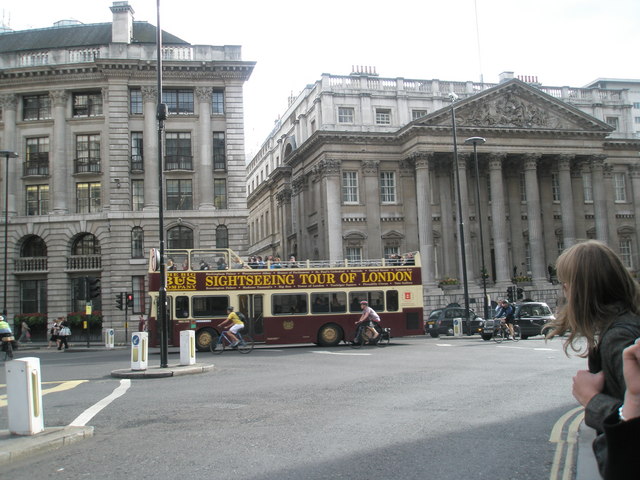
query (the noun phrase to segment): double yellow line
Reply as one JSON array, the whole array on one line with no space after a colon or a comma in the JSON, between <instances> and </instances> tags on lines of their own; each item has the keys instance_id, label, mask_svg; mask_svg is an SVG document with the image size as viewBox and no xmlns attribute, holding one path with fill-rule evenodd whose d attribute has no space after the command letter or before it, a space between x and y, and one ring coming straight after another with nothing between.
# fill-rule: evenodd
<instances>
[{"instance_id":1,"label":"double yellow line","mask_svg":"<svg viewBox=\"0 0 640 480\"><path fill-rule=\"evenodd\" d=\"M88 382L88 380L74 380L70 381L60 381L42 382L42 385L52 384L56 386L49 388L42 388L42 395L50 393L55 393L73 389L74 388L83 383ZM2 394L0 397L0 407L7 406L7 394ZM0 384L0 388L6 388L6 384Z\"/></svg>"},{"instance_id":2,"label":"double yellow line","mask_svg":"<svg viewBox=\"0 0 640 480\"><path fill-rule=\"evenodd\" d=\"M550 476L550 480L571 480L573 477L573 472L576 459L578 432L580 425L584 418L584 408L581 406L573 409L564 414L555 424L550 435L549 441L556 444L556 448L552 465Z\"/></svg>"}]
</instances>

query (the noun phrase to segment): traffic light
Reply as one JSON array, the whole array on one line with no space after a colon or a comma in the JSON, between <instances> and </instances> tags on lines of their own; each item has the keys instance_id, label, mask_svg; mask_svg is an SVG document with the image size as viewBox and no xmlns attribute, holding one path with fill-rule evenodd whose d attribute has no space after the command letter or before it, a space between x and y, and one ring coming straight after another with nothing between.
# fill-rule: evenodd
<instances>
[{"instance_id":1,"label":"traffic light","mask_svg":"<svg viewBox=\"0 0 640 480\"><path fill-rule=\"evenodd\" d=\"M513 303L515 300L516 289L514 286L510 286L507 290L507 300L511 303Z\"/></svg>"},{"instance_id":2,"label":"traffic light","mask_svg":"<svg viewBox=\"0 0 640 480\"><path fill-rule=\"evenodd\" d=\"M518 300L522 300L524 297L524 290L521 288L517 288L517 298Z\"/></svg>"},{"instance_id":3,"label":"traffic light","mask_svg":"<svg viewBox=\"0 0 640 480\"><path fill-rule=\"evenodd\" d=\"M133 307L134 297L132 293L127 293L126 296L126 305L128 308L132 308Z\"/></svg>"},{"instance_id":4,"label":"traffic light","mask_svg":"<svg viewBox=\"0 0 640 480\"><path fill-rule=\"evenodd\" d=\"M100 278L96 277L85 277L86 279L87 285L88 299L96 298L100 296L101 290L100 284L101 282Z\"/></svg>"},{"instance_id":5,"label":"traffic light","mask_svg":"<svg viewBox=\"0 0 640 480\"><path fill-rule=\"evenodd\" d=\"M123 302L124 292L119 292L119 293L115 295L116 299L116 308L122 310L123 310Z\"/></svg>"},{"instance_id":6,"label":"traffic light","mask_svg":"<svg viewBox=\"0 0 640 480\"><path fill-rule=\"evenodd\" d=\"M87 300L87 283L86 278L78 278L73 281L74 296L76 300Z\"/></svg>"}]
</instances>

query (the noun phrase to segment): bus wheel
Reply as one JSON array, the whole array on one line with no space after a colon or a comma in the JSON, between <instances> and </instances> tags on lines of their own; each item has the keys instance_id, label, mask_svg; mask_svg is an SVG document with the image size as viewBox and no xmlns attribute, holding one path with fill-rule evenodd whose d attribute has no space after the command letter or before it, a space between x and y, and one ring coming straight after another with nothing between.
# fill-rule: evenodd
<instances>
[{"instance_id":1,"label":"bus wheel","mask_svg":"<svg viewBox=\"0 0 640 480\"><path fill-rule=\"evenodd\" d=\"M213 340L214 342L218 335L216 331L212 328L206 327L208 328L204 328L197 333L196 340L196 346L198 351L210 351L210 345Z\"/></svg>"},{"instance_id":2,"label":"bus wheel","mask_svg":"<svg viewBox=\"0 0 640 480\"><path fill-rule=\"evenodd\" d=\"M335 324L327 324L322 327L319 332L318 337L318 344L324 347L333 346L338 345L342 339L343 335L341 328Z\"/></svg>"}]
</instances>

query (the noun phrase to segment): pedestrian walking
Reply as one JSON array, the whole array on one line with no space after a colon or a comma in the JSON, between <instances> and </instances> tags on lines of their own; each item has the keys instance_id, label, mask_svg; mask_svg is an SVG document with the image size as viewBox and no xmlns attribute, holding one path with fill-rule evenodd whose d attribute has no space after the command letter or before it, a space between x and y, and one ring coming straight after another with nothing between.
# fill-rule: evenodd
<instances>
[{"instance_id":1,"label":"pedestrian walking","mask_svg":"<svg viewBox=\"0 0 640 480\"><path fill-rule=\"evenodd\" d=\"M64 348L66 351L69 347L68 342L68 338L71 334L71 331L67 324L67 320L62 320L58 334L58 350L61 350L64 344Z\"/></svg>"},{"instance_id":2,"label":"pedestrian walking","mask_svg":"<svg viewBox=\"0 0 640 480\"><path fill-rule=\"evenodd\" d=\"M53 323L49 329L48 330L49 336L48 347L46 348L51 348L52 346L56 346L57 348L58 341L59 323L58 319L54 319Z\"/></svg>"},{"instance_id":3,"label":"pedestrian walking","mask_svg":"<svg viewBox=\"0 0 640 480\"><path fill-rule=\"evenodd\" d=\"M31 337L30 328L24 319L21 323L21 334L18 340L19 343L31 343Z\"/></svg>"}]
</instances>

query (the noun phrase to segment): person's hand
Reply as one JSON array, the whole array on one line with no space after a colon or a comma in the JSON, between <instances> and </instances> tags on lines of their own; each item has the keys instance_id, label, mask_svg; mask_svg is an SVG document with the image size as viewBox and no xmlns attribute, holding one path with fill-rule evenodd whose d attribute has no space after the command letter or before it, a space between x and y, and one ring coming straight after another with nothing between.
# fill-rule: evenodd
<instances>
[{"instance_id":1,"label":"person's hand","mask_svg":"<svg viewBox=\"0 0 640 480\"><path fill-rule=\"evenodd\" d=\"M626 386L626 390L624 400L623 415L626 420L640 416L640 347L639 338L634 345L626 348L623 352L623 370Z\"/></svg>"},{"instance_id":2,"label":"person's hand","mask_svg":"<svg viewBox=\"0 0 640 480\"><path fill-rule=\"evenodd\" d=\"M604 387L605 376L603 372L599 372L595 374L592 373L587 370L579 370L573 378L573 385L572 392L574 397L584 408L596 394L601 393Z\"/></svg>"}]
</instances>

